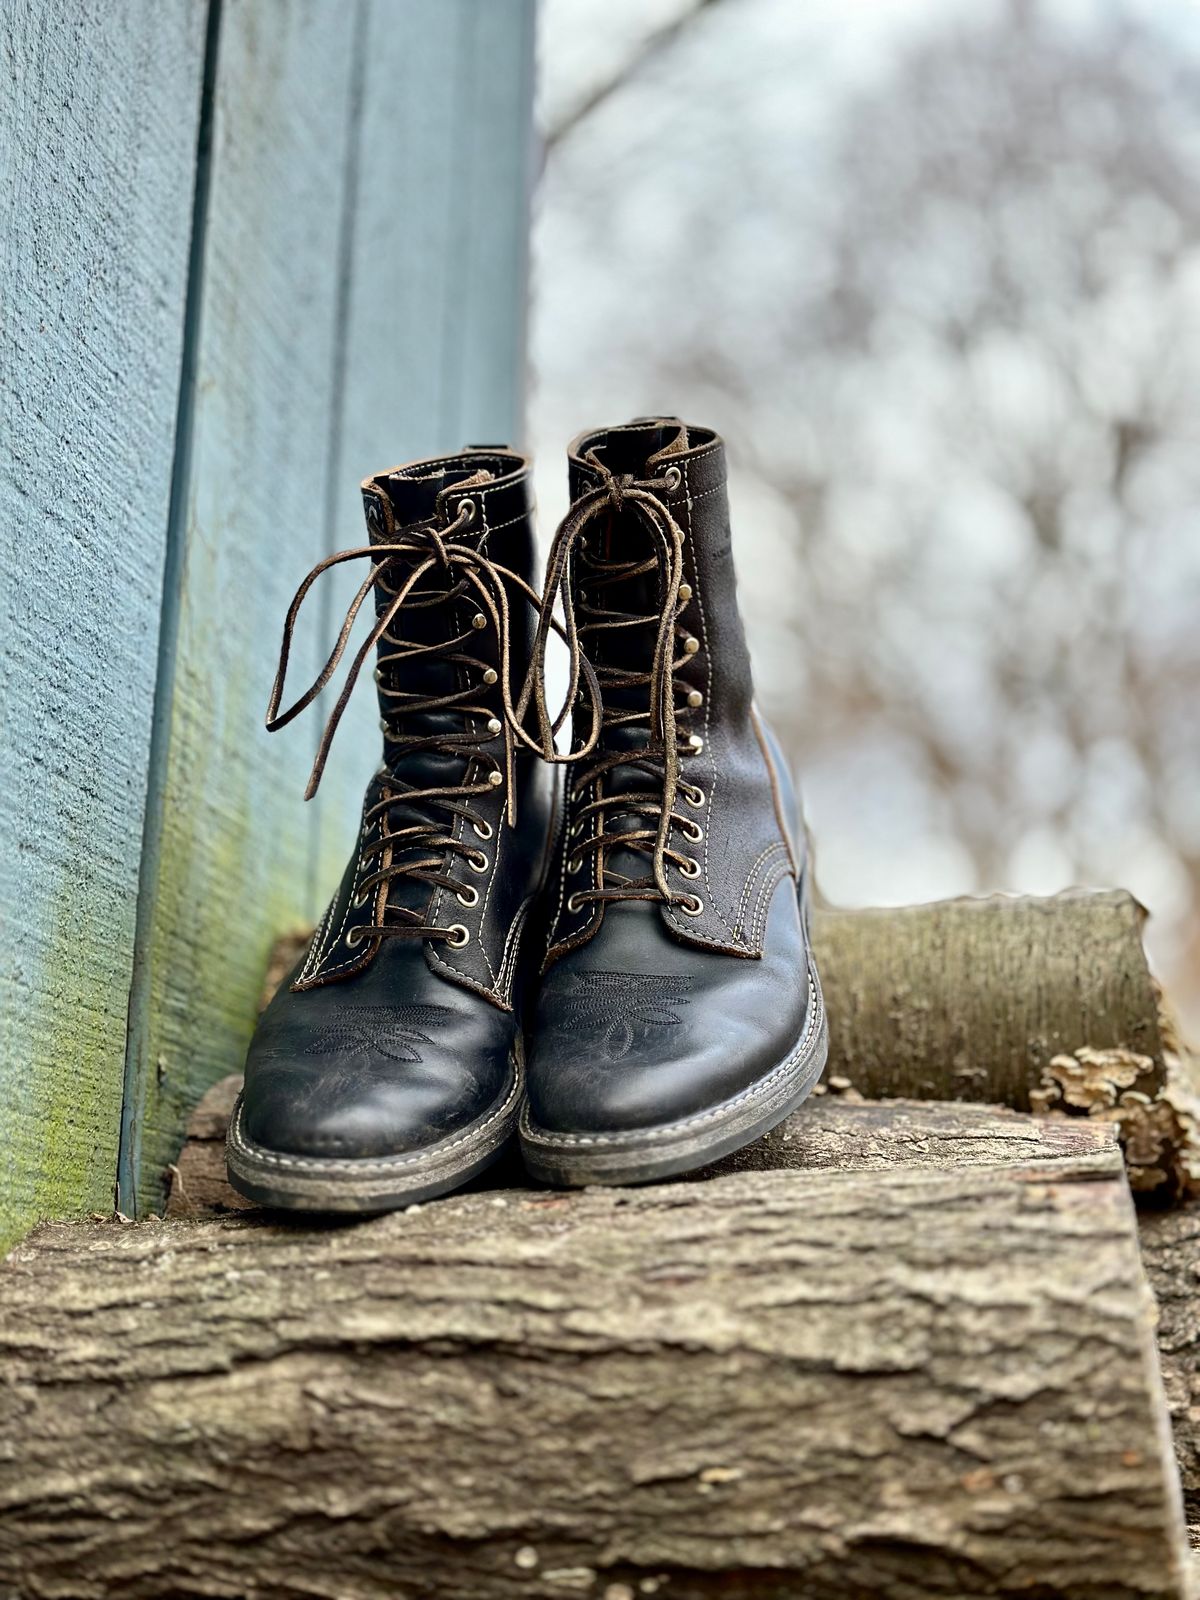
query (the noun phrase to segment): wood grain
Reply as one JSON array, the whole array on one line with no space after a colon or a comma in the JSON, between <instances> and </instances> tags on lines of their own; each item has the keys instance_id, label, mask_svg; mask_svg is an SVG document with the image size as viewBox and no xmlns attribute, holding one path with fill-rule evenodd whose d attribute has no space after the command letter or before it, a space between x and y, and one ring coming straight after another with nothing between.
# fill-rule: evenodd
<instances>
[{"instance_id":1,"label":"wood grain","mask_svg":"<svg viewBox=\"0 0 1200 1600\"><path fill-rule=\"evenodd\" d=\"M829 1076L844 1078L869 1099L895 1095L937 1099L977 1099L1026 1109L1052 1058L1086 1047L1099 1051L1117 1046L1147 1059L1135 1090L1152 1096L1165 1082L1158 993L1148 970L1141 935L1144 912L1130 894L1114 891L1066 893L1043 899L999 895L909 907L848 911L821 908L814 916L814 945L829 1006L831 1034Z\"/></svg>"},{"instance_id":2,"label":"wood grain","mask_svg":"<svg viewBox=\"0 0 1200 1600\"><path fill-rule=\"evenodd\" d=\"M947 1170L992 1165L1014 1171L1025 1167L1062 1176L1095 1176L1109 1172L1118 1134L1111 1122L1034 1118L1005 1108L975 1104L917 1101L855 1102L834 1097L814 1098L767 1136L680 1181L698 1182L732 1172L770 1170L828 1170L883 1171L894 1168ZM189 1119L186 1142L172 1171L167 1213L170 1218L208 1218L257 1209L228 1185L224 1139L242 1080L236 1073L212 1086ZM529 1182L515 1152L480 1177L472 1187L482 1189L529 1189Z\"/></svg>"},{"instance_id":3,"label":"wood grain","mask_svg":"<svg viewBox=\"0 0 1200 1600\"><path fill-rule=\"evenodd\" d=\"M1194 1204L1174 1210L1144 1211L1139 1222L1144 1265L1158 1305L1157 1339L1182 1482L1187 1519L1192 1524L1200 1524L1200 1205Z\"/></svg>"},{"instance_id":4,"label":"wood grain","mask_svg":"<svg viewBox=\"0 0 1200 1600\"><path fill-rule=\"evenodd\" d=\"M468 423L492 437L509 431L517 407L524 270L532 3L504 0L485 6L438 0L358 0L350 9L327 0L227 0L223 20L186 556L181 590L168 763L159 795L163 837L155 852L156 912L138 957L145 972L135 1002L123 1192L126 1209L156 1207L190 1107L208 1084L241 1065L270 944L280 930L312 919L338 879L379 738L367 683L341 734L318 802L306 808L301 798L324 700L308 720L271 739L261 728L286 603L309 567L327 551L363 541L357 482L368 472L426 450L457 448ZM334 584L306 618L293 666L297 685L316 675L344 589Z\"/></svg>"},{"instance_id":5,"label":"wood grain","mask_svg":"<svg viewBox=\"0 0 1200 1600\"><path fill-rule=\"evenodd\" d=\"M161 708L169 727L161 785L151 798L158 835L146 853L154 916L139 940L122 1169L122 1208L128 1211L161 1203L163 1168L174 1152L183 1120L206 1083L238 1063L245 1050L270 943L279 930L315 916L310 861L312 820L300 800L313 752L303 730L272 740L262 724L284 613L297 582L325 551L322 515L330 463L329 438L340 337L338 279L353 106L355 32L339 7L278 0L226 0L222 15L195 375L195 410L171 684ZM315 676L321 642L310 617L293 666L300 687Z\"/></svg>"},{"instance_id":6,"label":"wood grain","mask_svg":"<svg viewBox=\"0 0 1200 1600\"><path fill-rule=\"evenodd\" d=\"M150 27L144 7L125 0L9 0L0 10L0 669L0 1135L6 1158L0 1194L0 1247L40 1216L111 1208L119 1128L123 1062L181 355L206 6L198 0L157 8Z\"/></svg>"},{"instance_id":7,"label":"wood grain","mask_svg":"<svg viewBox=\"0 0 1200 1600\"><path fill-rule=\"evenodd\" d=\"M1152 1312L1118 1155L1110 1149L1090 1177L992 1165L944 1170L748 1172L639 1190L462 1195L353 1227L270 1226L254 1221L47 1226L0 1270L0 1586L15 1594L241 1596L250 1592L356 1600L526 1600L573 1595L914 1600L914 1596L1182 1596L1185 1558L1179 1498L1152 1347Z\"/></svg>"}]
</instances>

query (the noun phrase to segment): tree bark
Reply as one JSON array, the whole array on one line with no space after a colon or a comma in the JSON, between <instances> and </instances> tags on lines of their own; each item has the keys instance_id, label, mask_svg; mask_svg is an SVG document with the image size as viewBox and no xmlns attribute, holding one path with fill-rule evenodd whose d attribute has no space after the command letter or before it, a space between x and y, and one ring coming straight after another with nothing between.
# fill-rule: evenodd
<instances>
[{"instance_id":1,"label":"tree bark","mask_svg":"<svg viewBox=\"0 0 1200 1600\"><path fill-rule=\"evenodd\" d=\"M348 1600L519 1600L577 1595L905 1600L929 1596L1183 1596L1185 1560L1179 1504L1132 1209L1111 1131L1089 1122L1038 1122L977 1107L866 1107L825 1101L780 1141L804 1170L748 1171L638 1190L471 1192L358 1226L277 1226L251 1216L198 1222L46 1226L0 1270L0 1592L22 1596L325 1596Z\"/></svg>"},{"instance_id":2,"label":"tree bark","mask_svg":"<svg viewBox=\"0 0 1200 1600\"><path fill-rule=\"evenodd\" d=\"M1187 1521L1200 1533L1200 1207L1191 1206L1169 1211L1145 1211L1140 1218L1141 1245L1146 1272L1158 1305L1157 1341L1182 1483Z\"/></svg>"},{"instance_id":3,"label":"tree bark","mask_svg":"<svg viewBox=\"0 0 1200 1600\"><path fill-rule=\"evenodd\" d=\"M1059 1172L1093 1173L1097 1158L1107 1172L1117 1141L1113 1124L1095 1119L1036 1119L995 1106L917 1101L862 1102L838 1097L814 1098L766 1137L679 1181L693 1182L732 1172L788 1169L873 1171L894 1167L917 1169L988 1165L1018 1167L1051 1161ZM225 1136L242 1077L233 1074L209 1090L190 1120L187 1141L172 1172L167 1214L170 1219L211 1218L255 1207L229 1186L225 1165ZM528 1184L518 1159L509 1159L488 1170L473 1186L481 1190L525 1188Z\"/></svg>"},{"instance_id":4,"label":"tree bark","mask_svg":"<svg viewBox=\"0 0 1200 1600\"><path fill-rule=\"evenodd\" d=\"M843 1078L870 1100L897 1095L939 1100L980 1100L1030 1109L1030 1096L1052 1084L1051 1062L1079 1051L1122 1051L1145 1060L1125 1087L1153 1096L1165 1077L1157 988L1149 973L1141 939L1144 911L1125 891L1070 892L1045 899L996 896L890 909L816 911L813 939L831 1027L830 1076Z\"/></svg>"}]
</instances>

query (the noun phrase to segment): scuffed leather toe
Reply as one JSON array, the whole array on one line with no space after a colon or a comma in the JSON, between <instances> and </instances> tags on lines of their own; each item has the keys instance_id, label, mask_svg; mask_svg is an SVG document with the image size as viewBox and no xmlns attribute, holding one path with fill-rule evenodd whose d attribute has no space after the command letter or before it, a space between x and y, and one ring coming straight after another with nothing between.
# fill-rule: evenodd
<instances>
[{"instance_id":1,"label":"scuffed leather toe","mask_svg":"<svg viewBox=\"0 0 1200 1600\"><path fill-rule=\"evenodd\" d=\"M594 944L557 963L546 977L539 998L528 1085L529 1119L540 1128L574 1134L626 1132L677 1122L733 1098L783 1060L803 1033L809 1002L806 949L793 880L787 878L774 890L761 960L739 960L676 943L662 930L655 906L633 903L611 908L605 922L602 967Z\"/></svg>"},{"instance_id":2,"label":"scuffed leather toe","mask_svg":"<svg viewBox=\"0 0 1200 1600\"><path fill-rule=\"evenodd\" d=\"M429 971L420 948L392 946L352 994L336 986L297 993L286 984L263 1017L248 1057L242 1117L246 1138L267 1149L295 1155L351 1159L391 1156L427 1147L482 1118L511 1083L514 1018L437 979ZM413 997L399 1004L396 994Z\"/></svg>"}]
</instances>

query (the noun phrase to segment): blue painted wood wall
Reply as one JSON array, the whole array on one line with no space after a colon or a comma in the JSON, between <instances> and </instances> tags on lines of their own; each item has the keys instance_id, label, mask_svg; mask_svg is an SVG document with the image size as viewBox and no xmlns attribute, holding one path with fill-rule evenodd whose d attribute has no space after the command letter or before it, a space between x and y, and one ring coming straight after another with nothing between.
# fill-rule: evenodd
<instances>
[{"instance_id":1,"label":"blue painted wood wall","mask_svg":"<svg viewBox=\"0 0 1200 1600\"><path fill-rule=\"evenodd\" d=\"M359 537L357 481L369 471L414 455L519 435L530 168L534 0L181 0L147 10L145 0L7 0L0 14L0 1144L0 1240L12 1240L40 1216L155 1207L189 1107L211 1080L240 1066L272 938L311 919L336 878L375 737L364 713L346 731L319 801L301 800L316 728L267 737L261 726L286 599L316 558ZM311 628L295 668L316 667L324 642Z\"/></svg>"}]
</instances>

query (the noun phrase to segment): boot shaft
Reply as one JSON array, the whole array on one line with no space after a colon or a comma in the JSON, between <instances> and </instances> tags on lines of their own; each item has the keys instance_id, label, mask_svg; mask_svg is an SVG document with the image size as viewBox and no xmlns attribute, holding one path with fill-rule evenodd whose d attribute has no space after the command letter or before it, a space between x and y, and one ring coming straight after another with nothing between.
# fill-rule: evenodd
<instances>
[{"instance_id":1,"label":"boot shaft","mask_svg":"<svg viewBox=\"0 0 1200 1600\"><path fill-rule=\"evenodd\" d=\"M485 560L511 572L532 587L535 580L536 549L529 461L517 452L499 447L464 450L460 455L418 461L368 477L360 487L371 545L385 546L430 528L439 539L468 547ZM398 732L441 731L464 724L453 707L414 716L402 711L406 699L439 699L474 689L467 704L481 703L491 717L502 715L500 675L503 668L500 631L483 592L463 570L447 574L437 561L425 572L376 650L381 720L395 722ZM510 693L519 691L529 651L533 622L529 607L508 596L509 658L507 665ZM377 619L386 612L401 585L438 550L431 540L393 566L376 587L375 604ZM444 655L416 654L395 660L398 646L437 646L461 636L461 647Z\"/></svg>"},{"instance_id":2,"label":"boot shaft","mask_svg":"<svg viewBox=\"0 0 1200 1600\"><path fill-rule=\"evenodd\" d=\"M572 500L602 485L604 471L650 485L684 531L682 604L678 614L678 642L681 654L694 653L675 675L680 687L680 717L699 737L717 721L739 722L749 716L753 696L752 673L737 596L733 560L724 444L711 429L687 426L673 418L645 420L582 435L570 445L569 468ZM616 667L642 668L646 663L646 637L629 629L609 634L597 653L600 659ZM646 548L646 529L638 518L614 513L607 538L614 559L627 559ZM621 595L658 613L664 601L661 569L623 590ZM702 695L702 704L688 704L688 695Z\"/></svg>"},{"instance_id":3,"label":"boot shaft","mask_svg":"<svg viewBox=\"0 0 1200 1600\"><path fill-rule=\"evenodd\" d=\"M505 693L518 694L530 651L535 550L528 460L499 446L413 463L367 478L362 487L373 565L360 593L363 606L372 588L383 761L365 795L357 848L294 987L304 989L342 981L375 966L402 967L420 943L422 959L439 975L507 1008L513 1001L515 927L526 914L547 840L550 784L535 757L515 745L506 714ZM321 742L316 777L353 682L360 653ZM343 651L357 609L352 605L333 664ZM330 560L369 558L363 549Z\"/></svg>"},{"instance_id":4,"label":"boot shaft","mask_svg":"<svg viewBox=\"0 0 1200 1600\"><path fill-rule=\"evenodd\" d=\"M595 938L609 915L645 914L648 899L672 936L694 946L754 958L761 954L765 908L782 875L798 876L802 865L780 800L788 784L754 710L752 676L733 568L724 446L715 432L663 417L583 434L570 446L571 520L589 519L581 532L576 525L567 585L578 617L581 646L595 664L603 689L605 722L594 764L582 757L574 782L569 782L560 897L548 940L548 962Z\"/></svg>"}]
</instances>

